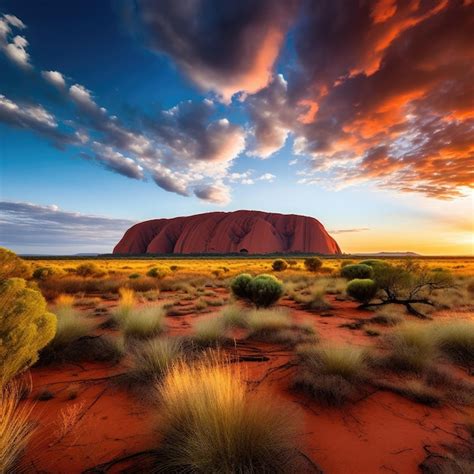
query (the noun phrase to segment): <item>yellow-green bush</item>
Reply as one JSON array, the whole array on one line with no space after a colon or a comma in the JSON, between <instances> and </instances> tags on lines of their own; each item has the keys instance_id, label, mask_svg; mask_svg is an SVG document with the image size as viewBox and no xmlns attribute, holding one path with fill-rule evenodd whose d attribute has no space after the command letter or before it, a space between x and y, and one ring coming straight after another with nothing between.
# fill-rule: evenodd
<instances>
[{"instance_id":1,"label":"yellow-green bush","mask_svg":"<svg viewBox=\"0 0 474 474\"><path fill-rule=\"evenodd\" d=\"M25 280L17 278L12 278L0 283L0 386L2 386L16 375L36 362L38 358L38 353L54 336L56 329L56 316L48 311L46 302L40 292L27 287Z\"/></svg>"},{"instance_id":2,"label":"yellow-green bush","mask_svg":"<svg viewBox=\"0 0 474 474\"><path fill-rule=\"evenodd\" d=\"M31 272L29 265L15 254L15 253L5 248L0 247L0 281L6 280L6 279L14 277L23 278L27 278L30 276Z\"/></svg>"}]
</instances>

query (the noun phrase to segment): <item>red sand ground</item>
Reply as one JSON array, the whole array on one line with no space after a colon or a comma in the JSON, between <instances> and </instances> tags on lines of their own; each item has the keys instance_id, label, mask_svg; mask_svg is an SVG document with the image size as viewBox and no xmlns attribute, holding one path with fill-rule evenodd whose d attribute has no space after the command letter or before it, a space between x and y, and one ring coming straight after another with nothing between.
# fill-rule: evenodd
<instances>
[{"instance_id":1,"label":"red sand ground","mask_svg":"<svg viewBox=\"0 0 474 474\"><path fill-rule=\"evenodd\" d=\"M236 351L240 354L267 355L270 361L243 363L245 372L252 389L269 391L293 404L301 419L303 427L298 444L304 453L326 473L365 474L389 472L406 474L418 472L418 466L427 454L425 448L437 449L457 442L468 437L462 427L472 409L447 407L433 408L412 402L390 392L374 391L359 401L341 408L327 408L290 389L294 369L284 366L292 357L292 352L280 346L248 341L237 344ZM156 424L156 409L147 401L109 383L107 377L124 371L123 365L85 364L32 369L33 396L45 388L55 395L51 400L37 402L34 414L40 425L25 456L24 465L26 472L56 473L78 473L116 457L152 448L157 444L153 429ZM369 345L375 342L362 331L338 327L341 323L370 317L370 313L356 309L355 303L332 301L334 308L330 317L322 317L315 313L303 311L287 299L280 304L290 307L295 319L311 319L323 340ZM169 317L169 332L174 335L189 333L192 323L199 318L210 317L208 313ZM78 413L76 425L64 436L60 436L58 429L61 414L68 407L75 407ZM78 388L78 397L68 401L68 392L74 387ZM213 313L218 313L222 308L211 308ZM109 472L119 472L117 467Z\"/></svg>"}]
</instances>

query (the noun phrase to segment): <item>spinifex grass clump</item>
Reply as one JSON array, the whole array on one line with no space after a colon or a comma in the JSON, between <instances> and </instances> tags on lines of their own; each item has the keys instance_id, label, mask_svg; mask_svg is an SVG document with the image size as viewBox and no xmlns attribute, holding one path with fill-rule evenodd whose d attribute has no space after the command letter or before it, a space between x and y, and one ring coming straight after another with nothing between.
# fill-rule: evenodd
<instances>
[{"instance_id":1,"label":"spinifex grass clump","mask_svg":"<svg viewBox=\"0 0 474 474\"><path fill-rule=\"evenodd\" d=\"M295 381L295 386L304 390L320 402L330 405L341 405L356 394L367 376L367 354L365 350L357 347L348 345L332 346L319 346L306 344L299 347L298 354L302 363L302 368Z\"/></svg>"},{"instance_id":2,"label":"spinifex grass clump","mask_svg":"<svg viewBox=\"0 0 474 474\"><path fill-rule=\"evenodd\" d=\"M431 332L434 339L439 350L450 358L454 362L470 367L474 367L474 322L467 320L455 320L434 325Z\"/></svg>"},{"instance_id":3,"label":"spinifex grass clump","mask_svg":"<svg viewBox=\"0 0 474 474\"><path fill-rule=\"evenodd\" d=\"M67 295L60 295L57 299L53 310L57 317L57 328L55 336L51 342L49 347L56 351L62 350L74 341L91 333L94 328L94 324L73 307L74 301L74 297Z\"/></svg>"},{"instance_id":4,"label":"spinifex grass clump","mask_svg":"<svg viewBox=\"0 0 474 474\"><path fill-rule=\"evenodd\" d=\"M385 341L390 350L389 354L381 359L380 362L389 369L406 371L421 372L430 366L437 355L436 343L433 332L426 324L416 323L404 323L391 333L385 337Z\"/></svg>"},{"instance_id":5,"label":"spinifex grass clump","mask_svg":"<svg viewBox=\"0 0 474 474\"><path fill-rule=\"evenodd\" d=\"M4 474L18 472L22 472L19 468L18 464L21 455L28 443L34 431L34 425L30 420L30 416L34 405L28 401L20 402L21 397L24 387L20 384L15 382L12 382L0 388L0 473Z\"/></svg>"},{"instance_id":6,"label":"spinifex grass clump","mask_svg":"<svg viewBox=\"0 0 474 474\"><path fill-rule=\"evenodd\" d=\"M296 432L294 414L271 397L249 393L238 366L216 361L206 361L189 366L183 363L176 364L158 387L162 418L158 428L162 436L160 443L159 469L164 472L225 473L248 473L267 472L277 473L298 472L293 441Z\"/></svg>"},{"instance_id":7,"label":"spinifex grass clump","mask_svg":"<svg viewBox=\"0 0 474 474\"><path fill-rule=\"evenodd\" d=\"M165 328L165 321L166 311L162 305L147 305L133 310L124 318L120 322L120 326L127 337L142 338L146 338L153 337L163 332Z\"/></svg>"},{"instance_id":8,"label":"spinifex grass clump","mask_svg":"<svg viewBox=\"0 0 474 474\"><path fill-rule=\"evenodd\" d=\"M184 358L183 344L178 338L155 338L142 343L133 351L128 374L131 381L141 383L149 383L161 379L176 362Z\"/></svg>"},{"instance_id":9,"label":"spinifex grass clump","mask_svg":"<svg viewBox=\"0 0 474 474\"><path fill-rule=\"evenodd\" d=\"M38 352L51 341L56 331L56 316L47 310L46 302L40 292L27 287L26 281L18 278L11 278L0 283L0 387L4 385L18 373L26 369L36 362L38 358Z\"/></svg>"},{"instance_id":10,"label":"spinifex grass clump","mask_svg":"<svg viewBox=\"0 0 474 474\"><path fill-rule=\"evenodd\" d=\"M229 340L226 336L227 328L223 319L219 317L211 317L213 318L202 319L196 322L193 326L193 341L200 346L217 346L223 344Z\"/></svg>"},{"instance_id":11,"label":"spinifex grass clump","mask_svg":"<svg viewBox=\"0 0 474 474\"><path fill-rule=\"evenodd\" d=\"M283 309L260 309L249 312L246 316L246 326L249 330L248 337L262 341L286 344L294 345L304 342L314 342L318 339L316 333L311 323L307 322L295 323L287 311Z\"/></svg>"}]
</instances>

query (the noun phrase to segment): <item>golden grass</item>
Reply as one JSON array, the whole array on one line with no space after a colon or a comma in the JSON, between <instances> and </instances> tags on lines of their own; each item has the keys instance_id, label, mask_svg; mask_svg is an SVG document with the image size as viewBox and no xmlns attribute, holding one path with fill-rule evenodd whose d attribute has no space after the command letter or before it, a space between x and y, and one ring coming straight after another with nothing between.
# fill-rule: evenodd
<instances>
[{"instance_id":1,"label":"golden grass","mask_svg":"<svg viewBox=\"0 0 474 474\"><path fill-rule=\"evenodd\" d=\"M142 343L132 354L129 370L129 378L140 383L155 381L162 378L177 361L184 358L184 353L183 346L180 340L175 338L155 338Z\"/></svg>"},{"instance_id":2,"label":"golden grass","mask_svg":"<svg viewBox=\"0 0 474 474\"><path fill-rule=\"evenodd\" d=\"M215 271L221 271L226 268L225 277L232 277L243 272L255 274L264 272L271 273L274 258L204 258L170 258L160 259L155 257L138 259L96 259L92 260L84 259L71 260L58 258L45 260L37 259L30 262L33 269L48 266L63 274L75 274L75 269L82 264L92 261L98 268L100 272L111 272L115 275L122 275L127 276L132 273L146 274L151 266L159 265L165 272L169 271L176 276L187 276L206 275L210 278L215 279ZM412 259L416 262L425 263L432 269L442 268L451 272L455 275L474 275L474 259L460 257ZM313 277L317 275L304 269L304 258L292 257L296 264L291 266L283 273L279 272L280 277L284 275L284 280L304 275ZM336 272L340 270L342 263L348 259L336 258L322 258L324 267ZM401 263L405 259L386 259L391 263L396 264ZM357 263L365 258L351 258L352 263ZM173 271L171 267L179 267Z\"/></svg>"},{"instance_id":3,"label":"golden grass","mask_svg":"<svg viewBox=\"0 0 474 474\"><path fill-rule=\"evenodd\" d=\"M56 298L55 303L55 307L60 308L67 307L65 308L71 307L73 306L75 301L75 297L71 295L65 294L61 294Z\"/></svg>"},{"instance_id":4,"label":"golden grass","mask_svg":"<svg viewBox=\"0 0 474 474\"><path fill-rule=\"evenodd\" d=\"M124 333L127 337L144 338L152 337L157 335L164 331L166 325L165 321L166 311L162 305L148 305L140 308L132 308L127 314L125 318L123 315L119 322L120 326Z\"/></svg>"},{"instance_id":5,"label":"golden grass","mask_svg":"<svg viewBox=\"0 0 474 474\"><path fill-rule=\"evenodd\" d=\"M213 360L201 362L190 366L183 363L175 364L162 383L157 386L161 407L162 418L158 429L162 435L160 463L159 469L163 472L215 472L224 473L295 472L295 453L292 441L296 433L294 414L271 397L249 393L238 365L231 366L213 357Z\"/></svg>"},{"instance_id":6,"label":"golden grass","mask_svg":"<svg viewBox=\"0 0 474 474\"><path fill-rule=\"evenodd\" d=\"M34 426L30 419L34 404L30 402L20 402L21 395L25 387L20 382L12 382L0 389L0 474L15 472L18 468L18 464L22 453L26 447L34 431Z\"/></svg>"}]
</instances>

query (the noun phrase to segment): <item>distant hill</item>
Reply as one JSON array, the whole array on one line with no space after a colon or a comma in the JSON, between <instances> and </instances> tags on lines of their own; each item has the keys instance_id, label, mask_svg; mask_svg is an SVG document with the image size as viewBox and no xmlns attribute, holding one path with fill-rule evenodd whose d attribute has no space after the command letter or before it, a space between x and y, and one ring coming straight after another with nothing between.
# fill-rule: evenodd
<instances>
[{"instance_id":1,"label":"distant hill","mask_svg":"<svg viewBox=\"0 0 474 474\"><path fill-rule=\"evenodd\" d=\"M366 253L357 253L351 254L355 256L374 257L420 257L421 255L417 253L408 251L406 252L388 252Z\"/></svg>"}]
</instances>

